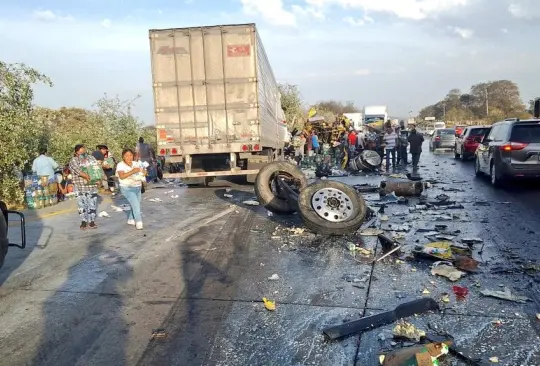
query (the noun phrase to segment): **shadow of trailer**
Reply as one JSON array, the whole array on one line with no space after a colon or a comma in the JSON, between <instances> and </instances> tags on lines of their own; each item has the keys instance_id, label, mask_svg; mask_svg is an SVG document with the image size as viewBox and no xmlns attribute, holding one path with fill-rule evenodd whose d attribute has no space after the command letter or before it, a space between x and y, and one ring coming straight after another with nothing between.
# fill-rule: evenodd
<instances>
[{"instance_id":1,"label":"shadow of trailer","mask_svg":"<svg viewBox=\"0 0 540 366\"><path fill-rule=\"evenodd\" d=\"M4 201L0 201L0 209L2 213L0 217L0 268L3 266L5 258L7 254L9 247L17 247L21 249L26 249L26 226L25 217L23 213L18 211L12 210L8 210L7 206ZM10 215L16 215L19 219L21 234L21 244L10 243L8 234L9 228L9 219Z\"/></svg>"}]
</instances>

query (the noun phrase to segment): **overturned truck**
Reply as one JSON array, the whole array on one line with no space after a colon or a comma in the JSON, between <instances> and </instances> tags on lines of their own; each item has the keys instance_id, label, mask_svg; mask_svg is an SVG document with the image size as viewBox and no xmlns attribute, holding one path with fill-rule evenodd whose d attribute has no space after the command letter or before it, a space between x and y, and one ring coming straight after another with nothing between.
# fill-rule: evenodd
<instances>
[{"instance_id":1,"label":"overturned truck","mask_svg":"<svg viewBox=\"0 0 540 366\"><path fill-rule=\"evenodd\" d=\"M298 167L287 162L273 162L263 167L258 173L255 183L255 192L260 204L270 211L276 214L290 214L298 212L306 227L318 234L331 235L340 235L351 234L357 231L364 221L368 213L368 208L364 199L352 186L336 181L322 180L309 184L307 178Z\"/></svg>"}]
</instances>

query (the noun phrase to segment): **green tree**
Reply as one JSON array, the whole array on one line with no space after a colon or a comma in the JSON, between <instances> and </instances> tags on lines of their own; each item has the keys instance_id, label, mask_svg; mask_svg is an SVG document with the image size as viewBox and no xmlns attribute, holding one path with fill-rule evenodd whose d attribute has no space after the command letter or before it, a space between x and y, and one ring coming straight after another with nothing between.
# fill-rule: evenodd
<instances>
[{"instance_id":1,"label":"green tree","mask_svg":"<svg viewBox=\"0 0 540 366\"><path fill-rule=\"evenodd\" d=\"M32 161L36 156L43 130L43 126L35 120L33 112L34 108L33 101L34 97L33 84L40 83L52 86L50 79L36 70L23 64L10 64L0 61L0 131L3 131L0 135L0 199L13 204L21 204L24 199L24 194L19 188L14 169L17 164L26 164Z\"/></svg>"},{"instance_id":2,"label":"green tree","mask_svg":"<svg viewBox=\"0 0 540 366\"><path fill-rule=\"evenodd\" d=\"M362 111L353 105L355 104L351 100L344 103L338 101L332 100L328 100L326 101L320 101L316 103L313 107L318 110L323 110L331 112L335 115L339 115L343 113L354 113Z\"/></svg>"},{"instance_id":3,"label":"green tree","mask_svg":"<svg viewBox=\"0 0 540 366\"><path fill-rule=\"evenodd\" d=\"M279 89L281 96L281 105L286 117L286 119L289 130L296 128L302 128L304 124L304 111L300 93L299 89L297 85L287 84L279 84Z\"/></svg>"}]
</instances>

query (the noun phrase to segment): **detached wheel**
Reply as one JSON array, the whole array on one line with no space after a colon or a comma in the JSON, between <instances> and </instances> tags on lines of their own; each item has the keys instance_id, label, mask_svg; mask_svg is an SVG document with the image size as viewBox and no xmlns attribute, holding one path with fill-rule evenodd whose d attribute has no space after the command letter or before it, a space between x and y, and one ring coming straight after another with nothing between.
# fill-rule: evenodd
<instances>
[{"instance_id":1,"label":"detached wheel","mask_svg":"<svg viewBox=\"0 0 540 366\"><path fill-rule=\"evenodd\" d=\"M276 187L274 180L278 175L294 183L295 188L299 190L307 186L308 182L306 177L303 173L297 166L287 162L280 161L267 164L260 169L255 180L254 190L259 202L268 210L277 214L291 214L297 211L295 202L288 202L284 195L279 192L279 187Z\"/></svg>"},{"instance_id":2,"label":"detached wheel","mask_svg":"<svg viewBox=\"0 0 540 366\"><path fill-rule=\"evenodd\" d=\"M341 235L352 234L358 230L366 217L367 207L363 197L359 195L354 188L343 183L335 181L322 181L311 184L300 191L298 202L298 207L299 213L305 224L309 229L316 233L326 235Z\"/></svg>"}]
</instances>

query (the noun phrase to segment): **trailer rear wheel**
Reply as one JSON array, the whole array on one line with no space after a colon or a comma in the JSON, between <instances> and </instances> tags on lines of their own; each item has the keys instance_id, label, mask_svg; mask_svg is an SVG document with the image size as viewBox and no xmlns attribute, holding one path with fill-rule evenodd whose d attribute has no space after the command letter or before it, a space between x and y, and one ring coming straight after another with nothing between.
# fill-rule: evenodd
<instances>
[{"instance_id":1,"label":"trailer rear wheel","mask_svg":"<svg viewBox=\"0 0 540 366\"><path fill-rule=\"evenodd\" d=\"M295 202L290 202L284 197L280 195L275 185L274 180L278 175L294 180L299 190L307 186L307 178L298 167L288 162L277 161L265 165L260 169L255 182L255 193L261 205L271 212L278 214L290 214L296 212L296 206Z\"/></svg>"},{"instance_id":2,"label":"trailer rear wheel","mask_svg":"<svg viewBox=\"0 0 540 366\"><path fill-rule=\"evenodd\" d=\"M298 199L298 207L299 213L307 228L318 234L329 235L341 235L352 234L358 230L366 217L367 207L363 197L352 187L340 182L327 180L313 183L301 190Z\"/></svg>"}]
</instances>

